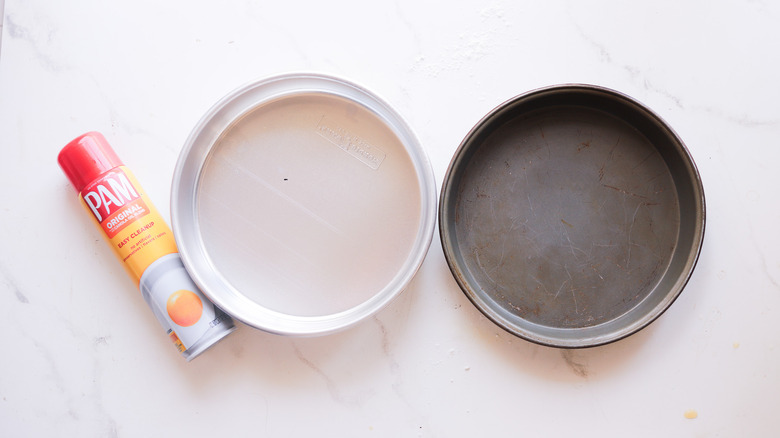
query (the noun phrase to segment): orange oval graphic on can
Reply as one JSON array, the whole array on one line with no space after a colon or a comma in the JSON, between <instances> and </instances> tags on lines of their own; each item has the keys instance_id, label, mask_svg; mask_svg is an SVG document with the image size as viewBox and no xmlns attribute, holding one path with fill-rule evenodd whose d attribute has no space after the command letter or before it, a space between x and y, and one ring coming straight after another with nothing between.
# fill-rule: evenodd
<instances>
[{"instance_id":1,"label":"orange oval graphic on can","mask_svg":"<svg viewBox=\"0 0 780 438\"><path fill-rule=\"evenodd\" d=\"M175 292L170 295L167 301L166 307L168 315L175 324L184 327L188 327L194 325L201 318L203 307L201 300L194 292L182 289Z\"/></svg>"}]
</instances>

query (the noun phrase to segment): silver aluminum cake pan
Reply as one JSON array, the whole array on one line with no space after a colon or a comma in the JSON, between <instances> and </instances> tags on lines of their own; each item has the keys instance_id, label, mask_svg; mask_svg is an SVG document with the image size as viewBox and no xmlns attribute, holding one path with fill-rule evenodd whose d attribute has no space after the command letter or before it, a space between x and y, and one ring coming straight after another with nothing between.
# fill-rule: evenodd
<instances>
[{"instance_id":1,"label":"silver aluminum cake pan","mask_svg":"<svg viewBox=\"0 0 780 438\"><path fill-rule=\"evenodd\" d=\"M501 327L518 336L543 345L569 348L594 346L618 340L647 326L667 309L680 294L693 271L704 239L705 203L703 187L695 163L678 135L657 115L636 100L613 90L589 85L560 85L528 92L505 102L482 119L464 139L450 164L442 188L439 213L440 236L447 262L460 288L481 312Z\"/></svg>"},{"instance_id":2,"label":"silver aluminum cake pan","mask_svg":"<svg viewBox=\"0 0 780 438\"><path fill-rule=\"evenodd\" d=\"M424 259L432 239L436 218L436 187L429 159L408 125L387 103L365 89L343 79L317 74L288 74L258 81L235 90L210 109L192 131L177 162L172 187L172 225L184 263L197 284L216 305L240 321L268 332L287 335L320 335L346 328L377 312L408 285Z\"/></svg>"}]
</instances>

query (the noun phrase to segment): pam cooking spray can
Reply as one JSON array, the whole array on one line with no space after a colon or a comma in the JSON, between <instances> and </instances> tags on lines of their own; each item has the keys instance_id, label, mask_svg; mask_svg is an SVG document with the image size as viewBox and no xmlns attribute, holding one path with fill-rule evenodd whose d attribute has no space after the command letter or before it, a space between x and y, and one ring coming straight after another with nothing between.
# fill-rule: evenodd
<instances>
[{"instance_id":1,"label":"pam cooking spray can","mask_svg":"<svg viewBox=\"0 0 780 438\"><path fill-rule=\"evenodd\" d=\"M123 164L101 133L89 132L75 139L64 147L57 158L60 166L78 192L83 205L99 226L108 242L142 293L143 297L182 355L189 361L235 329L233 320L209 301L196 286L185 269L178 253L173 234L132 174Z\"/></svg>"}]
</instances>

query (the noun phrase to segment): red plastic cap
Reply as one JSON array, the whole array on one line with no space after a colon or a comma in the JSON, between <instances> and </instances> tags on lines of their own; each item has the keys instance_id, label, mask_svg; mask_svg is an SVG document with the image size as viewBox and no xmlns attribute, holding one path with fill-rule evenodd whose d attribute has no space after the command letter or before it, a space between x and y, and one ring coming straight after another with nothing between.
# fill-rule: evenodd
<instances>
[{"instance_id":1,"label":"red plastic cap","mask_svg":"<svg viewBox=\"0 0 780 438\"><path fill-rule=\"evenodd\" d=\"M98 132L89 132L74 139L63 148L58 156L58 163L76 190L80 193L83 188L105 172L123 164L102 134Z\"/></svg>"}]
</instances>

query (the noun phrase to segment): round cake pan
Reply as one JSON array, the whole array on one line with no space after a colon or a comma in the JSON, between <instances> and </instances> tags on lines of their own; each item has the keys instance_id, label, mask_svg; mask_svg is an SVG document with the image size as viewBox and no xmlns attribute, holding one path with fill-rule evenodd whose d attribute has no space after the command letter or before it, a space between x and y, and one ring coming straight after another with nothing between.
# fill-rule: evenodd
<instances>
[{"instance_id":1,"label":"round cake pan","mask_svg":"<svg viewBox=\"0 0 780 438\"><path fill-rule=\"evenodd\" d=\"M505 102L482 119L464 139L451 162L443 183L439 213L440 236L446 260L459 286L478 309L498 325L517 336L544 345L568 348L596 346L614 341L641 330L664 312L681 293L695 266L703 240L705 223L705 200L699 173L683 142L661 118L634 99L612 90L590 85L562 85L532 91Z\"/></svg>"},{"instance_id":2,"label":"round cake pan","mask_svg":"<svg viewBox=\"0 0 780 438\"><path fill-rule=\"evenodd\" d=\"M173 228L184 263L198 285L215 304L240 321L265 331L287 335L319 335L345 328L377 312L408 285L424 259L431 242L436 219L436 189L430 161L409 127L389 105L367 90L342 79L316 74L288 74L255 82L233 91L210 109L192 131L179 157L173 178L171 212Z\"/></svg>"}]
</instances>

